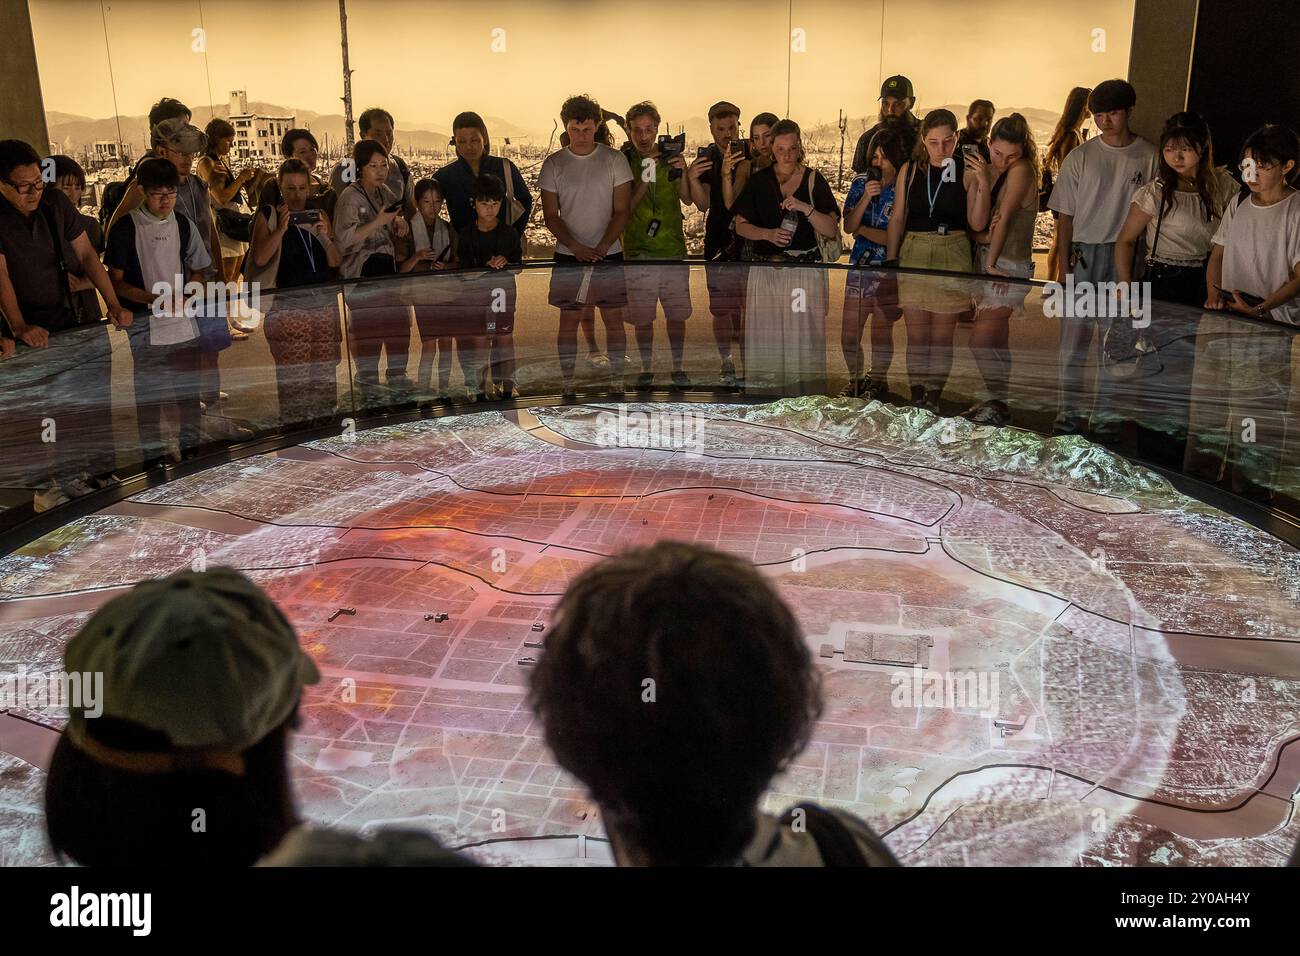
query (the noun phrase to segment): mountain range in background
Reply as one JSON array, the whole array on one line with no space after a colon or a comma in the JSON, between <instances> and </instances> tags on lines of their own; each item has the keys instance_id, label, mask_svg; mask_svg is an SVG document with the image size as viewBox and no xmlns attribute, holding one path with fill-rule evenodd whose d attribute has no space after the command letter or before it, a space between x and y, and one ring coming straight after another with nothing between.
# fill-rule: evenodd
<instances>
[{"instance_id":1,"label":"mountain range in background","mask_svg":"<svg viewBox=\"0 0 1300 956\"><path fill-rule=\"evenodd\" d=\"M114 141L118 139L119 120L114 118L98 119L55 111L47 111L46 120L51 141L70 154L79 154L96 141ZM250 112L263 115L294 115L298 126L310 129L324 147L328 138L331 145L343 142L344 117L340 114L326 114L251 100L248 104ZM410 122L397 117L397 152L442 152L451 136L432 121ZM534 146L544 147L553 134L549 127L524 127L498 117L486 116L485 121L496 144L507 137L517 142L531 140ZM1048 109L1020 107L998 110L998 117L1019 111L1027 118L1040 147L1045 146L1060 114ZM147 144L148 132L147 115L120 116L121 138L139 154ZM666 115L664 132L685 129L689 142L705 142L710 138L707 117L694 116L682 121ZM833 121L803 127L804 139L824 146L838 141L839 131ZM849 120L846 136L846 148L852 148L863 130L874 124L876 117L856 117ZM194 122L201 127L213 116L229 118L229 104L197 108ZM951 110L962 122L967 104L950 104L942 107ZM923 107L916 112L923 116L927 109Z\"/></svg>"}]
</instances>

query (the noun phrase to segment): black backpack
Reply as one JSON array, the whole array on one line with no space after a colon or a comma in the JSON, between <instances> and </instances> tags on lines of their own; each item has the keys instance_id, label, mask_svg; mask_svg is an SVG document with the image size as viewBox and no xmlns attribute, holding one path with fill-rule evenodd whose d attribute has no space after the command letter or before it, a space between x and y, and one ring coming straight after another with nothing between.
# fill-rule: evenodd
<instances>
[{"instance_id":1,"label":"black backpack","mask_svg":"<svg viewBox=\"0 0 1300 956\"><path fill-rule=\"evenodd\" d=\"M855 837L841 821L830 811L812 802L805 802L787 810L780 821L783 826L789 826L793 823L795 810L803 811L807 831L814 841L826 867L865 867L869 864Z\"/></svg>"},{"instance_id":2,"label":"black backpack","mask_svg":"<svg viewBox=\"0 0 1300 956\"><path fill-rule=\"evenodd\" d=\"M102 230L106 230L109 220L124 197L129 181L115 181L107 184L104 188L98 212L98 220Z\"/></svg>"}]
</instances>

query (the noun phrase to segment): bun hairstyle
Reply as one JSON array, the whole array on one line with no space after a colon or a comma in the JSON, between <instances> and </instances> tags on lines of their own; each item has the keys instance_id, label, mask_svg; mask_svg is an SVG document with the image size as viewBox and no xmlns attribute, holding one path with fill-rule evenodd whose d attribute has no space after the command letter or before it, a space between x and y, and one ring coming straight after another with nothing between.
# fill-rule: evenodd
<instances>
[{"instance_id":1,"label":"bun hairstyle","mask_svg":"<svg viewBox=\"0 0 1300 956\"><path fill-rule=\"evenodd\" d=\"M990 141L999 140L1021 147L1022 157L1031 164L1034 183L1040 182L1040 166L1038 149L1030 125L1021 113L1013 113L999 120L994 124L990 133Z\"/></svg>"},{"instance_id":2,"label":"bun hairstyle","mask_svg":"<svg viewBox=\"0 0 1300 956\"><path fill-rule=\"evenodd\" d=\"M951 129L955 135L959 127L957 119L951 111L946 109L938 109L929 111L922 122L912 155L913 163L929 162L928 153L924 141L929 132L945 126Z\"/></svg>"},{"instance_id":3,"label":"bun hairstyle","mask_svg":"<svg viewBox=\"0 0 1300 956\"><path fill-rule=\"evenodd\" d=\"M1161 211L1166 212L1173 208L1180 175L1165 161L1164 150L1168 144L1183 144L1198 154L1198 164L1194 181L1207 222L1222 212L1217 206L1215 194L1213 153L1210 131L1204 118L1193 112L1180 112L1172 115L1166 122L1160 137L1158 147L1158 180L1161 185Z\"/></svg>"}]
</instances>

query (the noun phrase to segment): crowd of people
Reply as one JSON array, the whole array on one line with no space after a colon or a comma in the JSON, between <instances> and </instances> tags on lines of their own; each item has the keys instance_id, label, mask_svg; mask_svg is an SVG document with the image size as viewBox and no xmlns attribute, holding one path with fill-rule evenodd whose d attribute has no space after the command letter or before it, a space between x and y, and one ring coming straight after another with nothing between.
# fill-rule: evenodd
<instances>
[{"instance_id":1,"label":"crowd of people","mask_svg":"<svg viewBox=\"0 0 1300 956\"><path fill-rule=\"evenodd\" d=\"M419 181L394 150L394 119L385 109L366 109L352 155L318 172L319 143L306 128L286 131L276 174L232 166L233 127L218 117L200 131L184 103L165 97L149 113L152 147L98 224L77 210L86 175L68 156L53 156L54 176L31 145L0 141L0 354L48 346L50 333L104 321L130 336L143 463L150 468L195 455L206 443L248 439L253 431L222 413L220 352L251 332L234 310L172 308L155 290L175 282L246 282L270 294L261 306L283 423L306 428L333 420L338 410L337 366L350 357L353 386L362 406L395 405L420 396L449 401L454 361L473 400L516 397L515 276L536 197L555 246L547 301L559 311L557 349L564 397L575 396L579 330L593 364L608 370L608 395L653 386L654 323L663 310L675 389L690 388L683 352L692 305L683 210L703 210L706 285L721 385L802 393L826 390L827 264L848 257L841 344L849 381L842 394L870 399L886 395L898 319L906 326L909 403L937 412L953 363L955 328L971 323L970 347L989 396L962 413L977 424L1010 422L1010 319L1023 313L1033 269L1037 213L1050 209L1056 223L1046 279L1078 285L1143 280L1159 300L1300 325L1300 139L1288 128L1264 125L1246 141L1234 171L1216 164L1210 129L1194 112L1172 115L1155 144L1130 129L1137 91L1121 79L1071 91L1056 130L1042 150L1019 112L998 119L989 100L972 101L963 121L946 108L917 117L911 80L893 75L881 85L879 119L855 144L852 182L841 206L825 176L807 164L799 124L764 111L741 133L741 108L723 100L707 111L712 142L688 157L683 136L663 135L660 113L648 100L617 116L585 94L561 104L562 146L543 160L535 198L514 162L493 154L487 125L476 112L460 112L452 123L456 159ZM1096 317L1061 317L1059 433L1107 434L1105 380L1090 399L1088 355L1106 328ZM112 462L64 452L51 462L34 504L41 511L114 480ZM446 269L486 276L438 290L402 277ZM111 362L87 370L84 394L107 394ZM178 420L176 451L160 431L165 407ZM342 323L333 279L351 280ZM83 400L65 416L96 425ZM621 150L611 145L610 121L628 135ZM420 344L417 362L409 355L413 328ZM1090 116L1098 135L1081 132Z\"/></svg>"}]
</instances>

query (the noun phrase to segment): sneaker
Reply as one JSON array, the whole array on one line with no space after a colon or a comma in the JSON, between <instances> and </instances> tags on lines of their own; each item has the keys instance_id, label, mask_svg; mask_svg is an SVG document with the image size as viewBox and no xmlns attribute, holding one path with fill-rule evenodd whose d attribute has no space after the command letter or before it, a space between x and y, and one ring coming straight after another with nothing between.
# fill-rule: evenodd
<instances>
[{"instance_id":1,"label":"sneaker","mask_svg":"<svg viewBox=\"0 0 1300 956\"><path fill-rule=\"evenodd\" d=\"M71 478L61 481L60 486L65 493L70 498L77 498L92 494L98 490L94 485L85 480L80 476L75 476Z\"/></svg>"},{"instance_id":2,"label":"sneaker","mask_svg":"<svg viewBox=\"0 0 1300 956\"><path fill-rule=\"evenodd\" d=\"M201 418L201 430L203 440L222 442L251 440L255 434L253 430L238 424L231 419L220 416L204 414Z\"/></svg>"},{"instance_id":3,"label":"sneaker","mask_svg":"<svg viewBox=\"0 0 1300 956\"><path fill-rule=\"evenodd\" d=\"M942 389L931 388L925 391L923 399L919 407L929 411L937 416L940 415L940 400Z\"/></svg>"},{"instance_id":4,"label":"sneaker","mask_svg":"<svg viewBox=\"0 0 1300 956\"><path fill-rule=\"evenodd\" d=\"M643 371L637 376L635 388L639 390L644 390L652 388L654 379L654 375L652 371Z\"/></svg>"},{"instance_id":5,"label":"sneaker","mask_svg":"<svg viewBox=\"0 0 1300 956\"><path fill-rule=\"evenodd\" d=\"M81 478L84 482L90 485L97 490L111 487L121 482L121 478L116 473L110 472L105 474L95 475L91 475L88 473L82 473Z\"/></svg>"},{"instance_id":6,"label":"sneaker","mask_svg":"<svg viewBox=\"0 0 1300 956\"><path fill-rule=\"evenodd\" d=\"M720 368L720 385L725 388L732 388L736 386L737 382L735 372L735 363L731 356L728 356L722 360Z\"/></svg>"},{"instance_id":7,"label":"sneaker","mask_svg":"<svg viewBox=\"0 0 1300 956\"><path fill-rule=\"evenodd\" d=\"M50 487L45 489L36 491L33 498L33 508L36 513L41 513L57 506L67 503L71 500L58 483L51 483Z\"/></svg>"},{"instance_id":8,"label":"sneaker","mask_svg":"<svg viewBox=\"0 0 1300 956\"><path fill-rule=\"evenodd\" d=\"M611 395L623 395L626 391L626 385L622 374L615 373L610 375L607 393Z\"/></svg>"},{"instance_id":9,"label":"sneaker","mask_svg":"<svg viewBox=\"0 0 1300 956\"><path fill-rule=\"evenodd\" d=\"M856 398L861 397L864 387L865 381L861 378L850 378L846 384L838 393L836 397L845 398L851 397Z\"/></svg>"},{"instance_id":10,"label":"sneaker","mask_svg":"<svg viewBox=\"0 0 1300 956\"><path fill-rule=\"evenodd\" d=\"M1063 413L1054 420L1051 432L1052 436L1071 435L1079 435L1083 433L1087 422L1082 417Z\"/></svg>"},{"instance_id":11,"label":"sneaker","mask_svg":"<svg viewBox=\"0 0 1300 956\"><path fill-rule=\"evenodd\" d=\"M926 395L926 391L925 386L914 384L910 388L910 399L909 404L915 407L923 407Z\"/></svg>"},{"instance_id":12,"label":"sneaker","mask_svg":"<svg viewBox=\"0 0 1300 956\"><path fill-rule=\"evenodd\" d=\"M684 370L675 370L671 376L672 388L675 390L686 390L692 387L692 382Z\"/></svg>"},{"instance_id":13,"label":"sneaker","mask_svg":"<svg viewBox=\"0 0 1300 956\"><path fill-rule=\"evenodd\" d=\"M1007 425L1011 418L1009 407L1003 402L996 400L989 400L978 404L964 412L960 416L977 425L985 425L1000 427Z\"/></svg>"},{"instance_id":14,"label":"sneaker","mask_svg":"<svg viewBox=\"0 0 1300 956\"><path fill-rule=\"evenodd\" d=\"M562 397L566 399L571 399L576 398L577 394L576 387L572 378L564 379L562 385Z\"/></svg>"},{"instance_id":15,"label":"sneaker","mask_svg":"<svg viewBox=\"0 0 1300 956\"><path fill-rule=\"evenodd\" d=\"M859 397L866 401L878 400L880 396L886 394L887 387L884 381L877 380L869 375L859 381L860 388Z\"/></svg>"},{"instance_id":16,"label":"sneaker","mask_svg":"<svg viewBox=\"0 0 1300 956\"><path fill-rule=\"evenodd\" d=\"M610 361L607 355L603 353L590 353L587 358L588 364L597 369L609 369L611 365Z\"/></svg>"}]
</instances>

